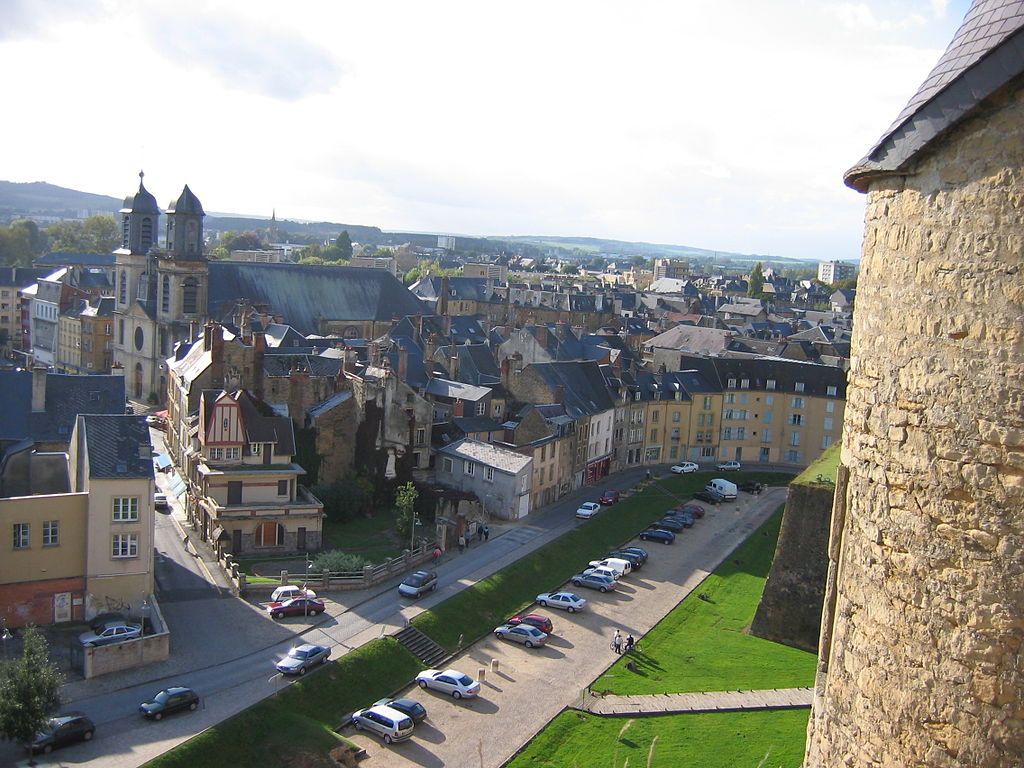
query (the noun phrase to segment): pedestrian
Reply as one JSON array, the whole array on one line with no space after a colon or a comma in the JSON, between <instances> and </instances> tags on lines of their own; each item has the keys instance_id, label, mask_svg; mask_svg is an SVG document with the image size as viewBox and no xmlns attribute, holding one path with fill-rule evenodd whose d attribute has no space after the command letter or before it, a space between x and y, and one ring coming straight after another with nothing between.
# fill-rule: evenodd
<instances>
[{"instance_id":1,"label":"pedestrian","mask_svg":"<svg viewBox=\"0 0 1024 768\"><path fill-rule=\"evenodd\" d=\"M635 644L635 640L630 633L625 640L624 652L628 654L631 651Z\"/></svg>"},{"instance_id":2,"label":"pedestrian","mask_svg":"<svg viewBox=\"0 0 1024 768\"><path fill-rule=\"evenodd\" d=\"M442 553L441 547L436 547L433 552L433 563L436 565L440 560Z\"/></svg>"},{"instance_id":3,"label":"pedestrian","mask_svg":"<svg viewBox=\"0 0 1024 768\"><path fill-rule=\"evenodd\" d=\"M478 523L477 528L477 535L478 541L482 542L484 539L484 526Z\"/></svg>"},{"instance_id":4,"label":"pedestrian","mask_svg":"<svg viewBox=\"0 0 1024 768\"><path fill-rule=\"evenodd\" d=\"M613 638L613 647L616 654L621 654L622 641L623 641L620 631L616 628L615 634Z\"/></svg>"},{"instance_id":5,"label":"pedestrian","mask_svg":"<svg viewBox=\"0 0 1024 768\"><path fill-rule=\"evenodd\" d=\"M484 525L483 530L484 541L487 541L489 538L489 526Z\"/></svg>"},{"instance_id":6,"label":"pedestrian","mask_svg":"<svg viewBox=\"0 0 1024 768\"><path fill-rule=\"evenodd\" d=\"M464 552L466 545L466 539L464 535L460 534L458 541L458 545L460 553Z\"/></svg>"}]
</instances>

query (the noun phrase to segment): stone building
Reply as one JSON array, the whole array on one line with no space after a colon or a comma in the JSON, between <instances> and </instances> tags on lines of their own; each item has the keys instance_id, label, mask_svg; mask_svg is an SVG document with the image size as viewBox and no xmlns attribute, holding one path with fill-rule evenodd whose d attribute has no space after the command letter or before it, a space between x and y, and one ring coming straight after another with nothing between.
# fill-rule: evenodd
<instances>
[{"instance_id":1,"label":"stone building","mask_svg":"<svg viewBox=\"0 0 1024 768\"><path fill-rule=\"evenodd\" d=\"M1024 569L1020 566L1024 538L1024 220L1024 1L977 0L942 58L900 116L863 161L846 173L846 182L868 196L840 473L834 508L818 673L805 761L806 768L853 766L1019 767L1024 759L1024 623Z\"/></svg>"}]
</instances>

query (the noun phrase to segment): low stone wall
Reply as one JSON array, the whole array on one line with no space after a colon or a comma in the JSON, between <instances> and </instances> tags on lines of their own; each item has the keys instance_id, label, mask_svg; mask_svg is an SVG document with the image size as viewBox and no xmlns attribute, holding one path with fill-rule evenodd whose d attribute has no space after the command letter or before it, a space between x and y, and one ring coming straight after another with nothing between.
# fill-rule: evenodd
<instances>
[{"instance_id":1,"label":"low stone wall","mask_svg":"<svg viewBox=\"0 0 1024 768\"><path fill-rule=\"evenodd\" d=\"M828 563L827 557L831 514L835 485L831 483L794 483L790 488L779 537L771 569L751 627L751 634L812 652L817 652Z\"/></svg>"},{"instance_id":2,"label":"low stone wall","mask_svg":"<svg viewBox=\"0 0 1024 768\"><path fill-rule=\"evenodd\" d=\"M161 611L153 596L150 595L146 598L150 607L149 621L153 632L141 638L104 646L83 648L82 674L87 679L159 661L163 661L169 658L170 633L168 631Z\"/></svg>"}]
</instances>

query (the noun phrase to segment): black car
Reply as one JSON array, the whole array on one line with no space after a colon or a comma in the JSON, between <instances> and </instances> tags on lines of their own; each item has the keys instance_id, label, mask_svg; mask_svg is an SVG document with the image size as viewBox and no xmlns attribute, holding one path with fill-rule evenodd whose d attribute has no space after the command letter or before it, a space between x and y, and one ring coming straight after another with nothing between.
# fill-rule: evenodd
<instances>
[{"instance_id":1,"label":"black car","mask_svg":"<svg viewBox=\"0 0 1024 768\"><path fill-rule=\"evenodd\" d=\"M751 481L747 481L738 484L738 487L741 491L755 495L759 494L766 487L761 483Z\"/></svg>"},{"instance_id":2,"label":"black car","mask_svg":"<svg viewBox=\"0 0 1024 768\"><path fill-rule=\"evenodd\" d=\"M159 691L151 701L144 702L139 708L140 713L147 718L160 721L164 715L183 710L195 711L198 707L200 699L194 691L185 687L174 687Z\"/></svg>"},{"instance_id":3,"label":"black car","mask_svg":"<svg viewBox=\"0 0 1024 768\"><path fill-rule=\"evenodd\" d=\"M622 550L614 550L607 555L607 557L625 560L630 563L634 571L641 568L645 560L646 559L634 552Z\"/></svg>"},{"instance_id":4,"label":"black car","mask_svg":"<svg viewBox=\"0 0 1024 768\"><path fill-rule=\"evenodd\" d=\"M658 529L676 532L682 531L686 526L684 522L681 519L673 517L667 517L663 519L650 524L649 528L654 529Z\"/></svg>"},{"instance_id":5,"label":"black car","mask_svg":"<svg viewBox=\"0 0 1024 768\"><path fill-rule=\"evenodd\" d=\"M697 491L693 494L693 498L712 504L718 504L724 501L724 496L716 492L705 489Z\"/></svg>"},{"instance_id":6,"label":"black car","mask_svg":"<svg viewBox=\"0 0 1024 768\"><path fill-rule=\"evenodd\" d=\"M372 706L387 706L409 716L416 725L426 719L427 715L425 707L417 701L406 698L384 698L375 702Z\"/></svg>"},{"instance_id":7,"label":"black car","mask_svg":"<svg viewBox=\"0 0 1024 768\"><path fill-rule=\"evenodd\" d=\"M654 529L650 530L645 530L639 534L639 538L649 541L657 541L666 544L670 544L674 542L675 536L673 532L661 529Z\"/></svg>"},{"instance_id":8,"label":"black car","mask_svg":"<svg viewBox=\"0 0 1024 768\"><path fill-rule=\"evenodd\" d=\"M640 558L641 565L647 562L649 554L647 551L639 547L624 547L609 553L608 557L620 557L624 554L632 554Z\"/></svg>"},{"instance_id":9,"label":"black car","mask_svg":"<svg viewBox=\"0 0 1024 768\"><path fill-rule=\"evenodd\" d=\"M50 753L53 749L81 741L88 741L93 738L95 730L95 724L82 713L69 713L52 718L44 730L37 734L31 745L33 753Z\"/></svg>"},{"instance_id":10,"label":"black car","mask_svg":"<svg viewBox=\"0 0 1024 768\"><path fill-rule=\"evenodd\" d=\"M692 527L695 521L695 517L691 512L684 510L675 511L674 510L667 513L667 519L673 519L679 521L687 528Z\"/></svg>"},{"instance_id":11,"label":"black car","mask_svg":"<svg viewBox=\"0 0 1024 768\"><path fill-rule=\"evenodd\" d=\"M438 585L438 577L436 572L423 570L419 570L410 575L398 586L399 595L417 598L428 592L435 590Z\"/></svg>"}]
</instances>

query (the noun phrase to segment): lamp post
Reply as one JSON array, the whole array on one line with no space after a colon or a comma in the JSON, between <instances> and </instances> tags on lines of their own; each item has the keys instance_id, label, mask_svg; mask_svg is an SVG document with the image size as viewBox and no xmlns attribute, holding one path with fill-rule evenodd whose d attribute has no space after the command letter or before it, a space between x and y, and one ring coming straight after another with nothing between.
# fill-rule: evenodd
<instances>
[{"instance_id":1,"label":"lamp post","mask_svg":"<svg viewBox=\"0 0 1024 768\"><path fill-rule=\"evenodd\" d=\"M0 639L2 639L3 643L4 660L8 661L7 641L13 637L11 633L6 626L5 620L0 620L0 626L2 626L2 632L0 632Z\"/></svg>"}]
</instances>

